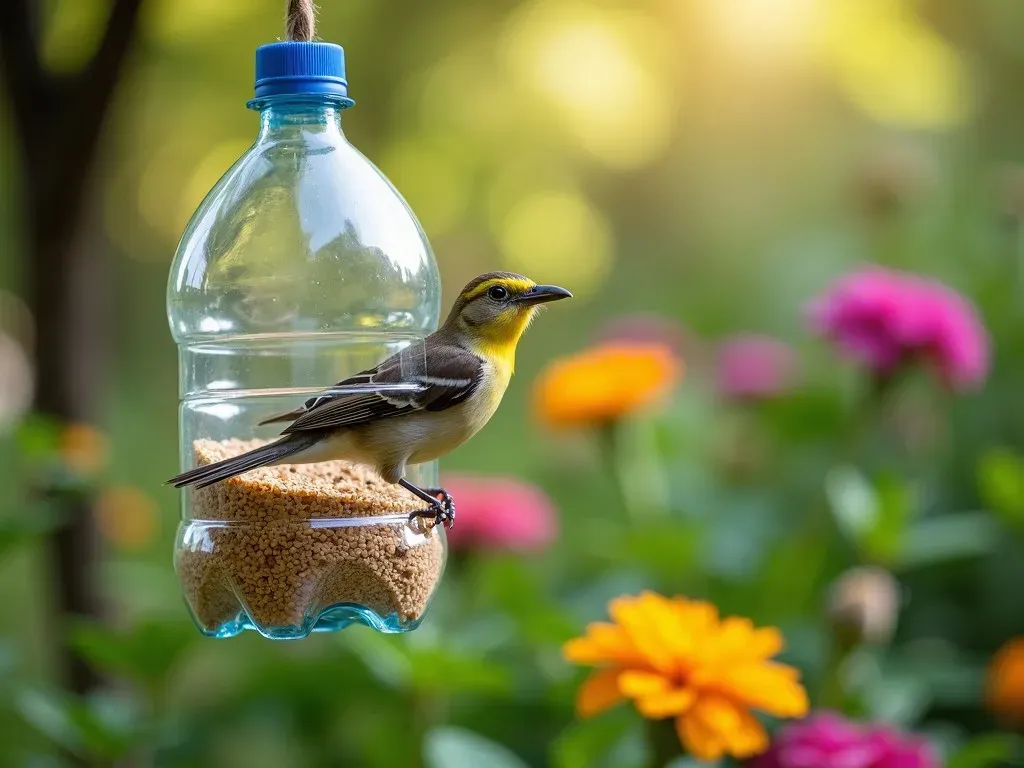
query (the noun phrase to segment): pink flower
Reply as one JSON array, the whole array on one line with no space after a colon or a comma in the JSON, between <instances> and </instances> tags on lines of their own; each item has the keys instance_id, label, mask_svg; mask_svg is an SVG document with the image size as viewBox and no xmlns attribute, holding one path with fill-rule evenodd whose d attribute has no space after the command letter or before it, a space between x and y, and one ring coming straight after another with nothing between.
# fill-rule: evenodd
<instances>
[{"instance_id":1,"label":"pink flower","mask_svg":"<svg viewBox=\"0 0 1024 768\"><path fill-rule=\"evenodd\" d=\"M727 339L718 349L716 372L717 386L720 393L727 398L740 400L769 398L783 393L792 386L796 367L796 355L788 345L771 337L753 334L744 334Z\"/></svg>"},{"instance_id":2,"label":"pink flower","mask_svg":"<svg viewBox=\"0 0 1024 768\"><path fill-rule=\"evenodd\" d=\"M892 374L898 367L914 358L925 358L935 367L943 381L953 389L964 389L984 382L989 366L988 335L974 308L967 299L938 281L906 273L874 267L844 276L810 306L810 320L816 332L832 340L843 352L871 368L882 377Z\"/></svg>"},{"instance_id":3,"label":"pink flower","mask_svg":"<svg viewBox=\"0 0 1024 768\"><path fill-rule=\"evenodd\" d=\"M475 548L526 551L534 551L546 548L558 534L557 512L547 495L537 487L513 478L455 475L444 478L444 486L456 502L456 523L448 535L449 544L455 549L470 549Z\"/></svg>"},{"instance_id":4,"label":"pink flower","mask_svg":"<svg viewBox=\"0 0 1024 768\"><path fill-rule=\"evenodd\" d=\"M925 740L904 734L888 726L862 726L831 712L821 712L803 721L789 725L782 730L768 752L750 762L751 768L876 768L941 768L937 756Z\"/></svg>"}]
</instances>

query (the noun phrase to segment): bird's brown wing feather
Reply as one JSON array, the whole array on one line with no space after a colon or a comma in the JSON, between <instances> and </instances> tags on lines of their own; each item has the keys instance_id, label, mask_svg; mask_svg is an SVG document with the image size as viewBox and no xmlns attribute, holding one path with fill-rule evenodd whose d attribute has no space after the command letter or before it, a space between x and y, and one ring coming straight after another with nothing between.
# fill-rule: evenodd
<instances>
[{"instance_id":1,"label":"bird's brown wing feather","mask_svg":"<svg viewBox=\"0 0 1024 768\"><path fill-rule=\"evenodd\" d=\"M425 355L422 345L411 348L393 356L376 367L341 382L308 400L302 413L284 430L284 434L303 431L350 428L382 419L400 416L421 410L440 411L458 404L469 398L483 377L483 360L461 347L446 345L430 345L429 340Z\"/></svg>"}]
</instances>

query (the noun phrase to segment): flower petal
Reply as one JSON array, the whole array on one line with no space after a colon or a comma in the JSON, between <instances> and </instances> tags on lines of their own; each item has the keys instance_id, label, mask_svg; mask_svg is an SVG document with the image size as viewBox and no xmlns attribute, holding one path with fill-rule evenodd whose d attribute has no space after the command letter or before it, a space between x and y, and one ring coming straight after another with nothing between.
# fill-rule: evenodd
<instances>
[{"instance_id":1,"label":"flower petal","mask_svg":"<svg viewBox=\"0 0 1024 768\"><path fill-rule=\"evenodd\" d=\"M785 643L781 633L776 627L765 627L754 630L750 639L746 652L748 658L768 659L783 651Z\"/></svg>"},{"instance_id":2,"label":"flower petal","mask_svg":"<svg viewBox=\"0 0 1024 768\"><path fill-rule=\"evenodd\" d=\"M637 698L635 702L636 707L640 714L649 719L659 719L681 715L688 711L697 698L697 692L691 688L681 688L650 694Z\"/></svg>"},{"instance_id":3,"label":"flower petal","mask_svg":"<svg viewBox=\"0 0 1024 768\"><path fill-rule=\"evenodd\" d=\"M724 741L727 734L739 727L740 721L740 713L738 708L728 699L722 696L710 695L702 695L691 711L692 716L696 718L706 727L722 736Z\"/></svg>"},{"instance_id":4,"label":"flower petal","mask_svg":"<svg viewBox=\"0 0 1024 768\"><path fill-rule=\"evenodd\" d=\"M640 670L628 670L621 672L618 680L619 690L624 696L635 698L667 691L671 686L670 680L660 673Z\"/></svg>"},{"instance_id":5,"label":"flower petal","mask_svg":"<svg viewBox=\"0 0 1024 768\"><path fill-rule=\"evenodd\" d=\"M689 754L701 760L710 761L721 759L725 752L725 746L714 731L709 729L697 718L691 712L679 716L676 720L676 727L677 733L684 747Z\"/></svg>"},{"instance_id":6,"label":"flower petal","mask_svg":"<svg viewBox=\"0 0 1024 768\"><path fill-rule=\"evenodd\" d=\"M738 758L745 758L764 751L768 746L768 736L760 722L743 706L726 697L712 694L701 696L688 713L688 717L699 723L701 731L712 734L728 754Z\"/></svg>"},{"instance_id":7,"label":"flower petal","mask_svg":"<svg viewBox=\"0 0 1024 768\"><path fill-rule=\"evenodd\" d=\"M798 681L798 672L792 667L772 662L755 664L743 664L718 670L717 680L709 680L705 682L753 708L778 717L803 717L807 713L809 705L805 689Z\"/></svg>"},{"instance_id":8,"label":"flower petal","mask_svg":"<svg viewBox=\"0 0 1024 768\"><path fill-rule=\"evenodd\" d=\"M563 645L563 656L568 661L580 664L592 664L615 663L623 665L644 665L644 656L639 652L627 633L621 628L615 625L606 623L593 623L588 626L584 637L572 639Z\"/></svg>"},{"instance_id":9,"label":"flower petal","mask_svg":"<svg viewBox=\"0 0 1024 768\"><path fill-rule=\"evenodd\" d=\"M662 672L671 673L678 669L677 658L672 649L665 641L662 631L665 621L665 614L671 612L671 602L662 597L650 592L646 592L638 597L622 597L612 600L609 605L609 612L613 620L622 628L650 666Z\"/></svg>"},{"instance_id":10,"label":"flower petal","mask_svg":"<svg viewBox=\"0 0 1024 768\"><path fill-rule=\"evenodd\" d=\"M577 692L576 707L578 715L585 718L596 715L612 707L624 698L619 689L618 679L621 671L618 667L594 671L580 687Z\"/></svg>"},{"instance_id":11,"label":"flower petal","mask_svg":"<svg viewBox=\"0 0 1024 768\"><path fill-rule=\"evenodd\" d=\"M726 740L727 750L735 757L741 759L750 758L767 750L769 746L769 737L762 723L748 711L740 709L740 718L736 728L730 733Z\"/></svg>"}]
</instances>

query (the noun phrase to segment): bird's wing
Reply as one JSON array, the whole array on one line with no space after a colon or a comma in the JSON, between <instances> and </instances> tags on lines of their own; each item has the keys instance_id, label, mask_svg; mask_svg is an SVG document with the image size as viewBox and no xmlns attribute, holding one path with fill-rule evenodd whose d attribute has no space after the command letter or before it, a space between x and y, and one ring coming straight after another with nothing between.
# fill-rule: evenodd
<instances>
[{"instance_id":1,"label":"bird's wing","mask_svg":"<svg viewBox=\"0 0 1024 768\"><path fill-rule=\"evenodd\" d=\"M467 399L480 383L484 372L483 361L467 350L454 346L437 346L428 349L427 362L420 361L410 366L411 355L394 355L376 368L340 382L307 401L305 409L283 433L358 426L369 422L424 410L439 411L453 406Z\"/></svg>"}]
</instances>

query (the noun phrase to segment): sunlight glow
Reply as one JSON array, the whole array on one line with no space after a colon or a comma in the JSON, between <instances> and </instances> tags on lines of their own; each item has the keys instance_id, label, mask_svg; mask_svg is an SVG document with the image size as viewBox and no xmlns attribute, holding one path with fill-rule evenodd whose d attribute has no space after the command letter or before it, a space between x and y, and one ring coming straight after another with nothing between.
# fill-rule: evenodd
<instances>
[{"instance_id":1,"label":"sunlight glow","mask_svg":"<svg viewBox=\"0 0 1024 768\"><path fill-rule=\"evenodd\" d=\"M385 152L380 164L382 170L412 207L429 237L446 234L460 225L468 207L471 184L463 157L456 147L448 146L443 140L411 139L394 144Z\"/></svg>"},{"instance_id":2,"label":"sunlight glow","mask_svg":"<svg viewBox=\"0 0 1024 768\"><path fill-rule=\"evenodd\" d=\"M955 50L917 17L907 0L835 0L824 5L826 12L825 25L819 39L823 41L821 57L851 101L867 114L880 122L908 128L946 128L961 124L970 114L970 105L965 67Z\"/></svg>"},{"instance_id":3,"label":"sunlight glow","mask_svg":"<svg viewBox=\"0 0 1024 768\"><path fill-rule=\"evenodd\" d=\"M582 147L607 166L617 169L636 168L649 163L665 150L671 138L672 95L653 67L644 61L642 54L644 41L636 38L652 32L630 35L626 32L638 25L620 24L589 6L546 0L513 17L507 33L506 50L509 67L516 76L527 79L530 87L544 97Z\"/></svg>"},{"instance_id":4,"label":"sunlight glow","mask_svg":"<svg viewBox=\"0 0 1024 768\"><path fill-rule=\"evenodd\" d=\"M804 59L809 52L815 14L816 0L729 0L725 2L703 2L696 7L702 12L710 37L734 58L779 63Z\"/></svg>"},{"instance_id":5,"label":"sunlight glow","mask_svg":"<svg viewBox=\"0 0 1024 768\"><path fill-rule=\"evenodd\" d=\"M535 276L539 281L571 285L574 294L581 296L594 293L607 278L612 262L612 234L606 219L580 194L567 190L544 190L525 197L512 208L497 234L508 268Z\"/></svg>"},{"instance_id":6,"label":"sunlight glow","mask_svg":"<svg viewBox=\"0 0 1024 768\"><path fill-rule=\"evenodd\" d=\"M251 141L234 139L221 142L208 151L198 162L180 190L176 207L171 213L176 216L179 230L183 228L208 193L233 164L250 147Z\"/></svg>"}]
</instances>

